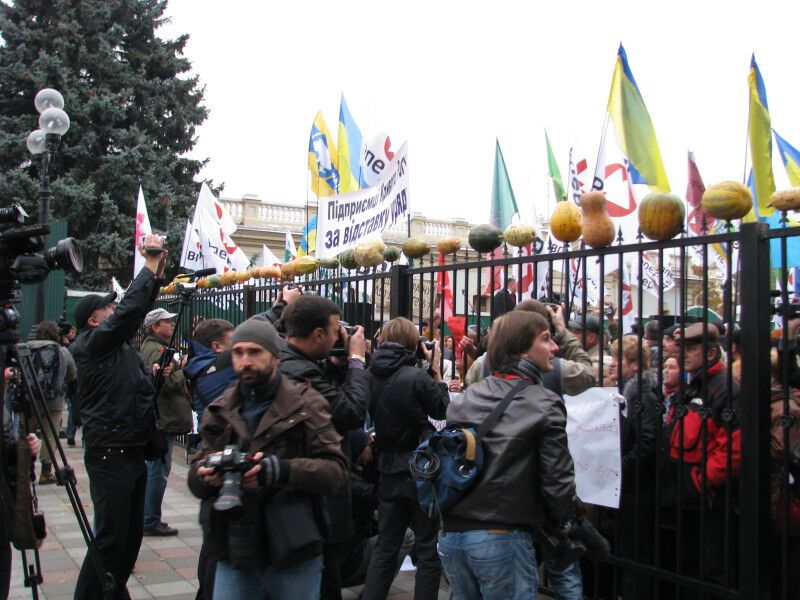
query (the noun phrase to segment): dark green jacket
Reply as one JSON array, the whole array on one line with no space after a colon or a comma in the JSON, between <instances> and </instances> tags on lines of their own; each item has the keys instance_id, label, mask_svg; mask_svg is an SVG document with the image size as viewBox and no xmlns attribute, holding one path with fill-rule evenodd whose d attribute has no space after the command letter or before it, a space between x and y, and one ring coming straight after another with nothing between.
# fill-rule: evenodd
<instances>
[{"instance_id":1,"label":"dark green jacket","mask_svg":"<svg viewBox=\"0 0 800 600\"><path fill-rule=\"evenodd\" d=\"M177 434L192 432L192 414L190 402L185 391L185 379L183 371L173 361L173 370L169 377L165 379L158 400L159 422L162 430L168 433ZM145 363L149 368L161 360L162 350L166 345L163 341L149 334L143 343L140 350Z\"/></svg>"}]
</instances>

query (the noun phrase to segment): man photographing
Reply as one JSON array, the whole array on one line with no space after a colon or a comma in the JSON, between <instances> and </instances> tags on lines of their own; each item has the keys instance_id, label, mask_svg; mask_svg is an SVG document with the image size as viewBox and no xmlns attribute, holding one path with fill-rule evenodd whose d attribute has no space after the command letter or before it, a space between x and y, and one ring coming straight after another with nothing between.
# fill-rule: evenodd
<instances>
[{"instance_id":1,"label":"man photographing","mask_svg":"<svg viewBox=\"0 0 800 600\"><path fill-rule=\"evenodd\" d=\"M83 297L75 306L74 321L80 332L71 346L77 368L80 410L84 431L83 438L86 449L84 458L94 510L96 546L106 570L112 574L116 583L115 598L128 598L125 586L137 558L142 539L144 496L146 482L145 445L153 438L155 431L153 400L154 391L151 372L130 342L154 302L164 270L167 256L162 235L147 235L139 251L145 258L145 265L129 287L122 301L115 308L115 292L107 295L91 294ZM83 563L76 585L75 599L94 600L103 597L102 586L88 554Z\"/></svg>"}]
</instances>

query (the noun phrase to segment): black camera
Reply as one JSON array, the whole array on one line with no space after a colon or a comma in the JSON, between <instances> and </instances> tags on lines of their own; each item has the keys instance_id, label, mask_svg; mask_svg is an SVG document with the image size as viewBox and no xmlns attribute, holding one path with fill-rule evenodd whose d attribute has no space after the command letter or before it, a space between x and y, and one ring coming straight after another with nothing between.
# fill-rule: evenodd
<instances>
[{"instance_id":1,"label":"black camera","mask_svg":"<svg viewBox=\"0 0 800 600\"><path fill-rule=\"evenodd\" d=\"M344 338L340 335L336 342L332 348L330 354L331 357L347 357L347 348L345 345ZM348 323L344 321L340 321L340 326L344 329L347 334L348 338L354 334L356 330L356 326L352 326Z\"/></svg>"},{"instance_id":2,"label":"black camera","mask_svg":"<svg viewBox=\"0 0 800 600\"><path fill-rule=\"evenodd\" d=\"M585 554L594 561L603 561L610 555L610 544L585 517L577 517L560 524L548 523L537 534L542 545L547 547L556 564L557 569L562 570Z\"/></svg>"},{"instance_id":3,"label":"black camera","mask_svg":"<svg viewBox=\"0 0 800 600\"><path fill-rule=\"evenodd\" d=\"M424 346L428 351L433 350L434 346L434 342L429 340L425 337L423 336L419 336L418 341L419 344Z\"/></svg>"},{"instance_id":4,"label":"black camera","mask_svg":"<svg viewBox=\"0 0 800 600\"><path fill-rule=\"evenodd\" d=\"M787 320L794 319L800 317L800 298L789 295L786 307L783 306L783 293L779 290L770 290L770 296L775 299L772 306L772 314L778 315Z\"/></svg>"},{"instance_id":5,"label":"black camera","mask_svg":"<svg viewBox=\"0 0 800 600\"><path fill-rule=\"evenodd\" d=\"M219 511L227 511L239 509L242 503L242 473L247 472L257 464L248 453L242 451L235 445L227 445L221 453L209 454L198 466L213 468L215 473L223 473L223 482L217 499L214 503L214 508Z\"/></svg>"}]
</instances>

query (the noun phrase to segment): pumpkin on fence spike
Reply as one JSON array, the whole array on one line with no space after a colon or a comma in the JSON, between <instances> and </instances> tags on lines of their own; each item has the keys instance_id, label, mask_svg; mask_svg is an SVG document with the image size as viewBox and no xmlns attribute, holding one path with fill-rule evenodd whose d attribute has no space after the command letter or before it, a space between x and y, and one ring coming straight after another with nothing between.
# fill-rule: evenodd
<instances>
[{"instance_id":1,"label":"pumpkin on fence spike","mask_svg":"<svg viewBox=\"0 0 800 600\"><path fill-rule=\"evenodd\" d=\"M392 263L398 260L401 256L401 252L397 247L387 246L383 253L384 259L387 262Z\"/></svg>"},{"instance_id":2,"label":"pumpkin on fence spike","mask_svg":"<svg viewBox=\"0 0 800 600\"><path fill-rule=\"evenodd\" d=\"M555 238L560 241L566 243L570 243L579 239L582 233L582 218L580 208L574 203L568 200L558 202L551 216L550 225L550 231Z\"/></svg>"},{"instance_id":3,"label":"pumpkin on fence spike","mask_svg":"<svg viewBox=\"0 0 800 600\"><path fill-rule=\"evenodd\" d=\"M262 278L270 278L277 279L281 278L281 270L280 266L276 266L272 266L262 267L261 274Z\"/></svg>"},{"instance_id":4,"label":"pumpkin on fence spike","mask_svg":"<svg viewBox=\"0 0 800 600\"><path fill-rule=\"evenodd\" d=\"M501 230L494 226L486 224L482 224L476 226L471 229L468 235L468 243L474 250L480 253L490 253L500 246L503 242L503 234Z\"/></svg>"},{"instance_id":5,"label":"pumpkin on fence spike","mask_svg":"<svg viewBox=\"0 0 800 600\"><path fill-rule=\"evenodd\" d=\"M280 265L281 280L291 281L294 278L296 274L294 261L288 261Z\"/></svg>"},{"instance_id":6,"label":"pumpkin on fence spike","mask_svg":"<svg viewBox=\"0 0 800 600\"><path fill-rule=\"evenodd\" d=\"M331 270L339 268L340 264L339 260L336 257L331 259L320 259L320 267L325 269L329 269Z\"/></svg>"},{"instance_id":7,"label":"pumpkin on fence spike","mask_svg":"<svg viewBox=\"0 0 800 600\"><path fill-rule=\"evenodd\" d=\"M294 264L294 270L296 275L303 275L310 274L317 270L319 266L319 260L312 256L305 255L296 258L292 261Z\"/></svg>"},{"instance_id":8,"label":"pumpkin on fence spike","mask_svg":"<svg viewBox=\"0 0 800 600\"><path fill-rule=\"evenodd\" d=\"M784 211L796 210L800 209L800 187L794 187L792 188L773 192L770 198L769 206L777 210Z\"/></svg>"},{"instance_id":9,"label":"pumpkin on fence spike","mask_svg":"<svg viewBox=\"0 0 800 600\"><path fill-rule=\"evenodd\" d=\"M356 246L354 252L354 257L357 264L362 267L374 267L383 263L384 259L384 252L386 247L382 240L378 239L374 239L360 242Z\"/></svg>"},{"instance_id":10,"label":"pumpkin on fence spike","mask_svg":"<svg viewBox=\"0 0 800 600\"><path fill-rule=\"evenodd\" d=\"M354 251L352 250L346 250L339 255L339 261L342 267L343 268L349 270L356 269L358 265L355 260Z\"/></svg>"},{"instance_id":11,"label":"pumpkin on fence spike","mask_svg":"<svg viewBox=\"0 0 800 600\"><path fill-rule=\"evenodd\" d=\"M418 238L410 237L403 242L402 251L405 256L412 259L420 258L430 253L431 249L428 243Z\"/></svg>"},{"instance_id":12,"label":"pumpkin on fence spike","mask_svg":"<svg viewBox=\"0 0 800 600\"><path fill-rule=\"evenodd\" d=\"M749 213L753 205L753 199L750 190L742 184L735 181L723 181L723 182L709 186L702 195L701 205L704 211L716 218L724 220L740 219Z\"/></svg>"},{"instance_id":13,"label":"pumpkin on fence spike","mask_svg":"<svg viewBox=\"0 0 800 600\"><path fill-rule=\"evenodd\" d=\"M640 230L648 239L662 241L671 239L682 231L684 226L685 210L683 201L674 194L658 192L647 194L641 201L638 208L638 215Z\"/></svg>"},{"instance_id":14,"label":"pumpkin on fence spike","mask_svg":"<svg viewBox=\"0 0 800 600\"><path fill-rule=\"evenodd\" d=\"M505 240L508 244L517 248L520 248L533 242L536 237L536 229L532 226L518 223L509 225L505 230L503 234Z\"/></svg>"},{"instance_id":15,"label":"pumpkin on fence spike","mask_svg":"<svg viewBox=\"0 0 800 600\"><path fill-rule=\"evenodd\" d=\"M442 239L437 242L437 249L440 254L450 254L459 251L461 248L461 241L457 238L452 237Z\"/></svg>"},{"instance_id":16,"label":"pumpkin on fence spike","mask_svg":"<svg viewBox=\"0 0 800 600\"><path fill-rule=\"evenodd\" d=\"M605 193L598 191L592 191L583 194L581 198L581 207L583 219L583 238L585 243L592 248L599 248L606 247L612 244L616 235L616 230L612 221L608 214Z\"/></svg>"}]
</instances>

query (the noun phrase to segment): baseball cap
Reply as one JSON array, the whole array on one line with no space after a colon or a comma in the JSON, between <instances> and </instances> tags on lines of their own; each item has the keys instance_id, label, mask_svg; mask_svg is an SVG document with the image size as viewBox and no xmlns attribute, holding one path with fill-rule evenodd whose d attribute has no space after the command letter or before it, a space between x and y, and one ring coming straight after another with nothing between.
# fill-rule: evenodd
<instances>
[{"instance_id":1,"label":"baseball cap","mask_svg":"<svg viewBox=\"0 0 800 600\"><path fill-rule=\"evenodd\" d=\"M171 319L175 317L178 313L171 313L163 308L158 308L149 312L145 317L144 321L144 325L145 329L146 329L162 320Z\"/></svg>"},{"instance_id":2,"label":"baseball cap","mask_svg":"<svg viewBox=\"0 0 800 600\"><path fill-rule=\"evenodd\" d=\"M94 311L116 302L116 292L112 292L106 295L94 294L86 295L77 302L74 309L74 318L77 328L86 327L86 323Z\"/></svg>"}]
</instances>

